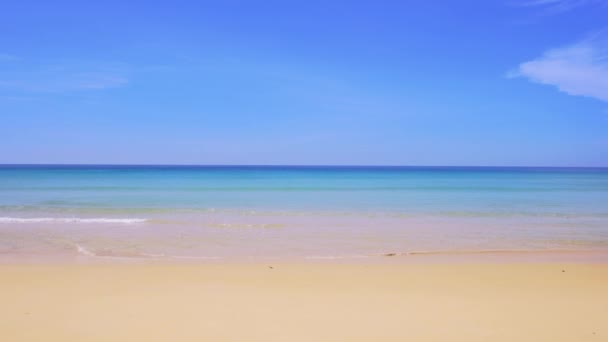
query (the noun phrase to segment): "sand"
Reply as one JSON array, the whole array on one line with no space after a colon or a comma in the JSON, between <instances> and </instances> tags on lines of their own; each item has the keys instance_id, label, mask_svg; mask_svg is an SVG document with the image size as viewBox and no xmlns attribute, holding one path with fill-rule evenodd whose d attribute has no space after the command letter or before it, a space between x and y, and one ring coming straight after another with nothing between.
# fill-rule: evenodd
<instances>
[{"instance_id":1,"label":"sand","mask_svg":"<svg viewBox=\"0 0 608 342\"><path fill-rule=\"evenodd\" d=\"M352 264L313 263L305 264L269 264L106 264L0 265L0 341L407 341L608 341L608 264L550 264Z\"/></svg>"}]
</instances>

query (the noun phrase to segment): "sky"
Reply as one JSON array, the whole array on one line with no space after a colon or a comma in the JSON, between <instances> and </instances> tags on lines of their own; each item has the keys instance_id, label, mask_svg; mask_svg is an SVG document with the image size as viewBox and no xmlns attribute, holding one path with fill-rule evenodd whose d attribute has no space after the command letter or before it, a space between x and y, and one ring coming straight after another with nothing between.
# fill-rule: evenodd
<instances>
[{"instance_id":1,"label":"sky","mask_svg":"<svg viewBox=\"0 0 608 342\"><path fill-rule=\"evenodd\" d=\"M233 1L22 1L4 2L0 14L0 163L89 164L423 165L520 166L608 166L608 0L385 1L381 0Z\"/></svg>"}]
</instances>

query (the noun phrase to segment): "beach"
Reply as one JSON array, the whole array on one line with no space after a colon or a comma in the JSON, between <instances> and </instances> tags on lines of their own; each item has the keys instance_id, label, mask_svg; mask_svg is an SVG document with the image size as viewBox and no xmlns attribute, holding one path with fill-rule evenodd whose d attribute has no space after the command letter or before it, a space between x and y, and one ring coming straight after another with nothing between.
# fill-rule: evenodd
<instances>
[{"instance_id":1,"label":"beach","mask_svg":"<svg viewBox=\"0 0 608 342\"><path fill-rule=\"evenodd\" d=\"M4 1L0 15L0 147L0 342L608 342L608 0L394 1L23 1Z\"/></svg>"},{"instance_id":2,"label":"beach","mask_svg":"<svg viewBox=\"0 0 608 342\"><path fill-rule=\"evenodd\" d=\"M607 339L608 295L608 264L520 263L412 263L339 264L335 263L279 263L270 264L254 263L220 264L5 264L0 266L0 339L7 341L365 341L602 341Z\"/></svg>"},{"instance_id":3,"label":"beach","mask_svg":"<svg viewBox=\"0 0 608 342\"><path fill-rule=\"evenodd\" d=\"M102 166L0 166L0 341L500 341L600 341L608 339L608 208L608 169L563 168L278 167Z\"/></svg>"}]
</instances>

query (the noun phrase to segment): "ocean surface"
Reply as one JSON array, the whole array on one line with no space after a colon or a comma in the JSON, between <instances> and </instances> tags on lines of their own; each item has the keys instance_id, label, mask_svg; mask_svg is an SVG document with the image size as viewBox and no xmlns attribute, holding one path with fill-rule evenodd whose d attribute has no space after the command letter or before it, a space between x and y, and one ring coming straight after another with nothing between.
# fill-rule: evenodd
<instances>
[{"instance_id":1,"label":"ocean surface","mask_svg":"<svg viewBox=\"0 0 608 342\"><path fill-rule=\"evenodd\" d=\"M193 259L265 258L288 257L310 259L370 258L388 255L403 256L426 254L509 252L568 252L577 251L608 252L608 169L592 168L387 167L205 166L36 166L4 165L0 168L0 257L150 258Z\"/></svg>"}]
</instances>

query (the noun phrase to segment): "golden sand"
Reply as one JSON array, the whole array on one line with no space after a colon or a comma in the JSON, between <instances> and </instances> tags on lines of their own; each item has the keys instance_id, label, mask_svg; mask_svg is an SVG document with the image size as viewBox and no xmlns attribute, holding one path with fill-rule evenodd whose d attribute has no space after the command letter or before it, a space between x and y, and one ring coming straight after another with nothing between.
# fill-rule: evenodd
<instances>
[{"instance_id":1,"label":"golden sand","mask_svg":"<svg viewBox=\"0 0 608 342\"><path fill-rule=\"evenodd\" d=\"M608 265L554 264L369 264L353 265L313 263L309 264L218 264L196 265L115 264L95 265L0 265L0 341L407 341L608 341Z\"/></svg>"}]
</instances>

